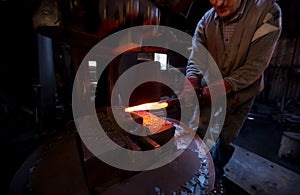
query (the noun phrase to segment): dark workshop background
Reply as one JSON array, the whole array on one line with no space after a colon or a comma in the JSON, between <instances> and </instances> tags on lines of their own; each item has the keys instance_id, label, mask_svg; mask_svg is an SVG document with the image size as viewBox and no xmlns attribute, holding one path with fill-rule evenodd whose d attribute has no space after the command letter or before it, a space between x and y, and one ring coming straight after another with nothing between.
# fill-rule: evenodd
<instances>
[{"instance_id":1,"label":"dark workshop background","mask_svg":"<svg viewBox=\"0 0 300 195\"><path fill-rule=\"evenodd\" d=\"M59 104L54 106L57 110L55 123L44 132L36 122L37 103L39 98L37 93L39 82L39 70L37 40L37 33L34 28L32 17L39 0L1 0L0 5L0 43L1 47L0 54L0 125L1 132L0 136L1 172L1 194L6 194L12 177L32 151L48 136L64 130L65 126L64 122L59 114L60 110ZM296 0L279 0L278 2L282 9L283 31L270 64L265 73L266 88L257 98L251 114L257 118L257 124L248 120L236 143L241 146L268 159L300 174L300 168L298 164L278 157L278 151L282 134L285 131L299 132L300 114L300 2ZM190 33L194 30L196 24L202 13L210 7L208 0L197 0L187 18L177 13L173 13L172 17L162 15L162 22L168 25ZM56 79L57 88L59 91L59 81ZM55 73L60 73L58 67ZM182 11L187 14L187 9ZM265 147L260 146L265 143Z\"/></svg>"}]
</instances>

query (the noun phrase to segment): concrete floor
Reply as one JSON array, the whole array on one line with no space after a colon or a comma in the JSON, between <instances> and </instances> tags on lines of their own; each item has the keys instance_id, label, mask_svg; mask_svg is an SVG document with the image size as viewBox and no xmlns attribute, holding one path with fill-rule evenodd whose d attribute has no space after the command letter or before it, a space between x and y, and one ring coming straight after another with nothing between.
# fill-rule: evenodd
<instances>
[{"instance_id":1,"label":"concrete floor","mask_svg":"<svg viewBox=\"0 0 300 195\"><path fill-rule=\"evenodd\" d=\"M239 146L273 162L278 164L299 174L300 174L300 167L299 163L294 162L285 160L279 158L278 153L280 146L282 135L284 131L291 130L287 126L280 123L274 119L274 115L272 113L272 108L264 106L263 107L264 112L260 111L251 112L249 115L250 120L246 120L245 124L237 138L234 143ZM300 125L298 129L300 130Z\"/></svg>"},{"instance_id":2,"label":"concrete floor","mask_svg":"<svg viewBox=\"0 0 300 195\"><path fill-rule=\"evenodd\" d=\"M47 138L52 134L55 136L55 132L64 130L59 128L54 130L48 134L44 134L35 126L33 115L17 107L5 113L2 112L0 118L2 134L1 135L0 148L2 156L1 161L1 169L2 167L1 176L2 178L0 194L8 194L8 187L13 176L31 152ZM235 144L258 155L286 168L300 175L300 165L290 162L282 160L278 157L278 149L279 149L282 132L285 131L285 127L280 125L275 121L268 114L256 112L253 116L254 120L247 120L243 128L240 133L239 137L235 140ZM228 192L233 192L239 194L243 194L243 190L229 181L226 181L224 185L228 187Z\"/></svg>"}]
</instances>

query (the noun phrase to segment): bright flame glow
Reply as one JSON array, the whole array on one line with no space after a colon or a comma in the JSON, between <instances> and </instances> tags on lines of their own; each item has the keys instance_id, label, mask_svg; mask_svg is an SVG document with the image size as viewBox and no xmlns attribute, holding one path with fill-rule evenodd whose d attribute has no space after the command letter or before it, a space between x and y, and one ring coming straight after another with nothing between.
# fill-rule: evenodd
<instances>
[{"instance_id":1,"label":"bright flame glow","mask_svg":"<svg viewBox=\"0 0 300 195\"><path fill-rule=\"evenodd\" d=\"M169 105L168 104L167 102L150 102L152 103L147 103L131 107L125 108L125 112L141 111L144 110L156 110L160 109L165 108Z\"/></svg>"}]
</instances>

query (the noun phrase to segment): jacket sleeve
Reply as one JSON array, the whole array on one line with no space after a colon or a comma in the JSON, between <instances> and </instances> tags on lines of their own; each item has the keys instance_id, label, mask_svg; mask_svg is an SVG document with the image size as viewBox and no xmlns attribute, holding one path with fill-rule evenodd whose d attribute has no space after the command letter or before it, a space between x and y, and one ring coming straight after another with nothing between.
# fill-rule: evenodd
<instances>
[{"instance_id":1,"label":"jacket sleeve","mask_svg":"<svg viewBox=\"0 0 300 195\"><path fill-rule=\"evenodd\" d=\"M206 58L208 57L204 55L207 53L206 46L205 24L205 23L205 14L198 23L192 39L192 49L188 62L186 69L186 76L189 78L197 78L202 75L204 75L205 71L207 68Z\"/></svg>"},{"instance_id":2,"label":"jacket sleeve","mask_svg":"<svg viewBox=\"0 0 300 195\"><path fill-rule=\"evenodd\" d=\"M278 40L281 33L282 28L281 19L281 12L280 7L276 4L274 4L264 17L262 24L258 27L253 36L250 46L248 50L248 54L243 66L241 66L237 69L232 72L229 76L223 79L229 82L232 88L232 91L238 91L247 87L252 84L260 78L265 70L268 66L272 56Z\"/></svg>"}]
</instances>

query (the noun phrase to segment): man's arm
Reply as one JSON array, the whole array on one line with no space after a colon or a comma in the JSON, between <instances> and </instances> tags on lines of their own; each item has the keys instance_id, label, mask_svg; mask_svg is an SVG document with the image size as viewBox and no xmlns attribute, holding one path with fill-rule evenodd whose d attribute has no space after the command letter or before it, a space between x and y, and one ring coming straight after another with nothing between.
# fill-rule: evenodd
<instances>
[{"instance_id":1,"label":"man's arm","mask_svg":"<svg viewBox=\"0 0 300 195\"><path fill-rule=\"evenodd\" d=\"M206 46L205 25L205 15L204 15L197 25L196 30L195 30L192 42L192 49L191 53L186 69L186 77L189 78L198 78L200 74L201 75L204 75L207 68L207 55L208 51L206 50Z\"/></svg>"}]
</instances>

